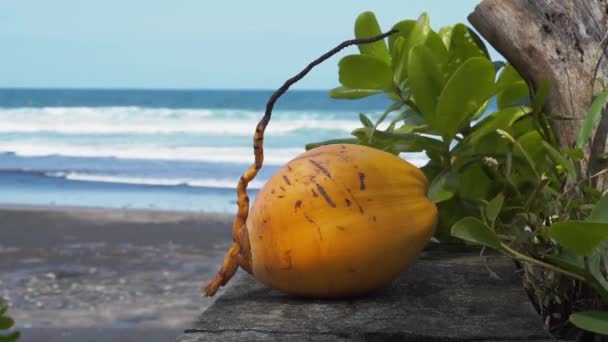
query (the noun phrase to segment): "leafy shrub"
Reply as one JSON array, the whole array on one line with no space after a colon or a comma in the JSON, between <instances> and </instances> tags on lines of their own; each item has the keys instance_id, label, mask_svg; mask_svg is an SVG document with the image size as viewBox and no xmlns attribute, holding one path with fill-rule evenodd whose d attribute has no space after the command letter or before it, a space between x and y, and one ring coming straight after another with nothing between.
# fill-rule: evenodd
<instances>
[{"instance_id":1,"label":"leafy shrub","mask_svg":"<svg viewBox=\"0 0 608 342\"><path fill-rule=\"evenodd\" d=\"M339 99L357 99L382 93L394 102L374 121L364 113L359 114L362 127L352 132L353 138L338 141L366 145L397 154L404 152L424 152L430 160L422 169L430 180L429 197L437 203L440 215L436 237L444 242L456 238L497 250L517 260L524 273L524 284L547 320L581 310L606 308L608 304L608 199L592 187L593 178L601 176L606 170L594 175L580 174L579 163L586 162L583 152L608 96L608 90L601 93L591 107L574 149L560 148L551 126L551 120L568 120L572 118L548 114L543 111L543 105L550 92L550 84L546 82L532 90L511 65L492 61L481 39L463 23L433 31L426 13L415 20L405 20L393 25L394 33L386 40L359 46L359 54L345 56L339 63L339 86L329 92L330 96ZM608 313L593 311L573 314L570 321L577 326L601 334L608 334ZM382 32L372 12L365 12L355 22L355 37L362 38L378 35ZM311 148L337 140L306 145ZM494 102L497 111L486 113ZM557 334L570 334L562 329Z\"/></svg>"},{"instance_id":2,"label":"leafy shrub","mask_svg":"<svg viewBox=\"0 0 608 342\"><path fill-rule=\"evenodd\" d=\"M14 320L7 315L8 308L8 304L0 297L0 342L13 342L18 340L20 336L20 333L16 331L10 331L14 324ZM9 331L5 333L2 331Z\"/></svg>"}]
</instances>

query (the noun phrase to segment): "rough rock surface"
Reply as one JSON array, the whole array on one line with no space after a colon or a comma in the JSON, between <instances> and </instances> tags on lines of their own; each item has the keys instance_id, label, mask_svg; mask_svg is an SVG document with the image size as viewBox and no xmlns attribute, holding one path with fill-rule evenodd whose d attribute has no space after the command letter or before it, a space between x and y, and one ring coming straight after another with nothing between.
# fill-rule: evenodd
<instances>
[{"instance_id":1,"label":"rough rock surface","mask_svg":"<svg viewBox=\"0 0 608 342\"><path fill-rule=\"evenodd\" d=\"M292 297L277 291L267 288L245 273L240 273L221 297L207 310L203 313L193 327L177 338L178 342L211 341L393 341L483 341L550 340L544 331L540 320L521 286L513 261L500 256L492 256L487 259L487 265L500 279L495 278L486 268L484 258L479 257L478 253L469 251L448 251L435 248L425 252L411 268L403 273L391 286L368 296L347 300L311 300Z\"/></svg>"}]
</instances>

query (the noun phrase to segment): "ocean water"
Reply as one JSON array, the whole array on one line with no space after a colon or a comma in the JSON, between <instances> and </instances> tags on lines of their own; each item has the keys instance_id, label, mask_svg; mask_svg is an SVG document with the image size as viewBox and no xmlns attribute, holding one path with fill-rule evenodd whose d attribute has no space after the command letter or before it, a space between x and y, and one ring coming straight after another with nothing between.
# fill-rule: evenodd
<instances>
[{"instance_id":1,"label":"ocean water","mask_svg":"<svg viewBox=\"0 0 608 342\"><path fill-rule=\"evenodd\" d=\"M272 91L210 90L62 90L40 89L2 89L0 96L0 204L53 205L87 206L121 208L144 208L231 213L236 210L235 186L240 176L253 160L252 135ZM279 167L303 151L306 143L328 139L349 137L352 130L360 126L357 113L364 112L376 117L390 102L381 95L357 101L333 100L323 91L290 91L278 101L266 132L264 168L250 186L253 198L256 192ZM422 156L412 156L414 162L423 163Z\"/></svg>"}]
</instances>

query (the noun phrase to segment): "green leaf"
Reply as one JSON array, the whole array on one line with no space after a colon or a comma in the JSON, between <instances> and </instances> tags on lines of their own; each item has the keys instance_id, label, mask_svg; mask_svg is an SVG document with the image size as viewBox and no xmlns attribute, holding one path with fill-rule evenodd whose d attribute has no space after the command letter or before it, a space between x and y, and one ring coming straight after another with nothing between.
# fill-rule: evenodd
<instances>
[{"instance_id":1,"label":"green leaf","mask_svg":"<svg viewBox=\"0 0 608 342\"><path fill-rule=\"evenodd\" d=\"M499 130L497 130L501 136L506 137L513 142L516 148L514 151L514 156L519 157L523 157L527 162L534 174L535 178L540 178L539 170L543 169L544 164L538 165L545 162L545 152L542 143L543 140L538 131L534 130L524 134L518 140L514 141L512 137L506 132Z\"/></svg>"},{"instance_id":2,"label":"green leaf","mask_svg":"<svg viewBox=\"0 0 608 342\"><path fill-rule=\"evenodd\" d=\"M490 55L485 44L481 38L475 31L470 28L468 28L469 34L471 37L473 41L482 52L487 59L490 59Z\"/></svg>"},{"instance_id":3,"label":"green leaf","mask_svg":"<svg viewBox=\"0 0 608 342\"><path fill-rule=\"evenodd\" d=\"M602 197L603 196L602 192L595 188L587 185L586 185L582 187L582 188L584 195L589 197L592 201L599 201Z\"/></svg>"},{"instance_id":4,"label":"green leaf","mask_svg":"<svg viewBox=\"0 0 608 342\"><path fill-rule=\"evenodd\" d=\"M523 81L519 81L510 84L502 89L497 95L497 105L500 110L513 106L517 105L522 104L523 100L527 99L529 95L529 90L527 84Z\"/></svg>"},{"instance_id":5,"label":"green leaf","mask_svg":"<svg viewBox=\"0 0 608 342\"><path fill-rule=\"evenodd\" d=\"M608 335L608 312L596 311L585 311L583 312L578 312L571 315L569 319L576 326L582 329L598 334L604 335Z\"/></svg>"},{"instance_id":6,"label":"green leaf","mask_svg":"<svg viewBox=\"0 0 608 342\"><path fill-rule=\"evenodd\" d=\"M329 91L329 96L336 99L358 99L373 95L378 94L383 92L383 90L375 89L354 89L342 86L334 88Z\"/></svg>"},{"instance_id":7,"label":"green leaf","mask_svg":"<svg viewBox=\"0 0 608 342\"><path fill-rule=\"evenodd\" d=\"M589 266L588 270L597 285L601 288L603 296L608 296L608 281L604 275L602 271L602 260L605 254L601 250L596 253L589 258ZM605 298L608 300L608 297Z\"/></svg>"},{"instance_id":8,"label":"green leaf","mask_svg":"<svg viewBox=\"0 0 608 342\"><path fill-rule=\"evenodd\" d=\"M452 240L453 241L462 243L463 241L451 236L451 229L453 225L461 219L468 216L476 214L478 212L473 211L469 208L464 206L462 200L458 196L454 196L449 200L438 203L437 204L439 214L435 235L441 242ZM429 177L430 180L433 177Z\"/></svg>"},{"instance_id":9,"label":"green leaf","mask_svg":"<svg viewBox=\"0 0 608 342\"><path fill-rule=\"evenodd\" d=\"M373 122L363 113L359 113L359 118L364 127L369 127L367 128L374 127L374 126Z\"/></svg>"},{"instance_id":10,"label":"green leaf","mask_svg":"<svg viewBox=\"0 0 608 342\"><path fill-rule=\"evenodd\" d=\"M490 115L475 126L473 131L468 138L472 144L477 144L481 138L489 134L495 133L497 129L506 130L522 117L528 114L528 108L524 107L511 107L499 111Z\"/></svg>"},{"instance_id":11,"label":"green leaf","mask_svg":"<svg viewBox=\"0 0 608 342\"><path fill-rule=\"evenodd\" d=\"M491 101L491 98L489 98L478 108L476 112L472 115L471 120L474 121L478 119L486 113L487 109L488 108Z\"/></svg>"},{"instance_id":12,"label":"green leaf","mask_svg":"<svg viewBox=\"0 0 608 342\"><path fill-rule=\"evenodd\" d=\"M426 150L441 152L445 149L444 143L429 137L413 133L404 133L380 131L374 131L372 143L389 146L396 152L418 152ZM365 129L357 129L352 134L358 137L363 136L367 136Z\"/></svg>"},{"instance_id":13,"label":"green leaf","mask_svg":"<svg viewBox=\"0 0 608 342\"><path fill-rule=\"evenodd\" d=\"M478 162L459 171L459 179L458 194L461 198L475 201L484 200L488 197L493 183L484 171L482 166Z\"/></svg>"},{"instance_id":14,"label":"green leaf","mask_svg":"<svg viewBox=\"0 0 608 342\"><path fill-rule=\"evenodd\" d=\"M438 32L438 34L443 42L445 47L448 48L450 47L450 44L453 26L447 26L446 27L442 27Z\"/></svg>"},{"instance_id":15,"label":"green leaf","mask_svg":"<svg viewBox=\"0 0 608 342\"><path fill-rule=\"evenodd\" d=\"M0 330L7 330L11 328L14 324L14 320L12 318L4 316L0 316Z\"/></svg>"},{"instance_id":16,"label":"green leaf","mask_svg":"<svg viewBox=\"0 0 608 342\"><path fill-rule=\"evenodd\" d=\"M382 32L373 12L364 12L357 17L355 24L355 38L367 38L380 35ZM363 54L374 56L388 64L390 63L390 58L386 44L384 40L380 40L375 42L367 44L363 44L357 45L362 55Z\"/></svg>"},{"instance_id":17,"label":"green leaf","mask_svg":"<svg viewBox=\"0 0 608 342\"><path fill-rule=\"evenodd\" d=\"M452 29L450 37L450 45L448 51L448 62L447 73L448 77L464 63L469 59L475 57L480 57L488 60L484 53L475 42L467 26L459 23L455 25ZM476 83L468 83L472 85Z\"/></svg>"},{"instance_id":18,"label":"green leaf","mask_svg":"<svg viewBox=\"0 0 608 342\"><path fill-rule=\"evenodd\" d=\"M406 109L402 114L403 125L398 127L396 130L397 132L408 133L414 132L423 131L427 126L426 122L422 116L416 112L410 109Z\"/></svg>"},{"instance_id":19,"label":"green leaf","mask_svg":"<svg viewBox=\"0 0 608 342\"><path fill-rule=\"evenodd\" d=\"M339 64L339 80L342 85L349 88L358 89L366 89L385 90L391 88L392 84L392 71L389 65L388 65L381 60L375 57L367 55L351 55L343 57Z\"/></svg>"},{"instance_id":20,"label":"green leaf","mask_svg":"<svg viewBox=\"0 0 608 342\"><path fill-rule=\"evenodd\" d=\"M407 68L407 56L404 56L406 38L399 36L395 41L391 52L393 75L393 82L403 91L407 86L408 81Z\"/></svg>"},{"instance_id":21,"label":"green leaf","mask_svg":"<svg viewBox=\"0 0 608 342\"><path fill-rule=\"evenodd\" d=\"M586 117L582 127L577 136L576 143L576 148L580 148L584 146L589 140L593 132L594 127L598 124L601 118L602 113L602 109L608 100L608 88L599 94L594 100Z\"/></svg>"},{"instance_id":22,"label":"green leaf","mask_svg":"<svg viewBox=\"0 0 608 342\"><path fill-rule=\"evenodd\" d=\"M542 257L542 260L546 261L556 266L569 272L577 274L582 275L587 273L584 266L584 262L582 257L571 254L568 251L564 250L557 255L546 255Z\"/></svg>"},{"instance_id":23,"label":"green leaf","mask_svg":"<svg viewBox=\"0 0 608 342\"><path fill-rule=\"evenodd\" d=\"M492 230L480 220L474 217L465 217L452 226L451 235L469 242L500 250L502 249L501 242Z\"/></svg>"},{"instance_id":24,"label":"green leaf","mask_svg":"<svg viewBox=\"0 0 608 342\"><path fill-rule=\"evenodd\" d=\"M565 153L572 159L576 161L582 160L584 157L584 153L582 149L581 148L577 148L575 149L564 149L564 153Z\"/></svg>"},{"instance_id":25,"label":"green leaf","mask_svg":"<svg viewBox=\"0 0 608 342\"><path fill-rule=\"evenodd\" d=\"M401 67L397 67L397 70L401 70L408 67L409 63L408 61L411 49L416 46L421 45L425 43L430 31L429 20L427 13L423 13L418 19L409 31L407 36L403 36L403 40L401 46L397 46L400 51L399 60L396 62L401 63ZM403 79L403 71L401 71L401 76Z\"/></svg>"},{"instance_id":26,"label":"green leaf","mask_svg":"<svg viewBox=\"0 0 608 342\"><path fill-rule=\"evenodd\" d=\"M433 179L429 187L428 193L427 195L429 199L435 203L439 203L450 199L455 195L454 187L455 189L454 183L456 179L456 175L449 171L444 171Z\"/></svg>"},{"instance_id":27,"label":"green leaf","mask_svg":"<svg viewBox=\"0 0 608 342\"><path fill-rule=\"evenodd\" d=\"M358 139L352 138L349 138L345 139L333 139L320 142L306 144L304 149L309 150L318 147L326 145L337 144L353 144L360 145L360 143Z\"/></svg>"},{"instance_id":28,"label":"green leaf","mask_svg":"<svg viewBox=\"0 0 608 342\"><path fill-rule=\"evenodd\" d=\"M399 32L388 37L389 52L390 50L392 55L394 44L398 39L398 38L407 39L416 24L416 20L405 20L399 22L392 27L392 30L396 30Z\"/></svg>"},{"instance_id":29,"label":"green leaf","mask_svg":"<svg viewBox=\"0 0 608 342\"><path fill-rule=\"evenodd\" d=\"M532 109L533 113L540 113L549 96L551 92L551 83L547 79L543 79L540 84L534 96L532 103Z\"/></svg>"},{"instance_id":30,"label":"green leaf","mask_svg":"<svg viewBox=\"0 0 608 342\"><path fill-rule=\"evenodd\" d=\"M435 119L431 124L431 128L437 131L444 137L445 141L451 140L458 132L493 93L495 73L493 65L490 61L484 58L470 58L458 68L447 82L440 95L436 109Z\"/></svg>"},{"instance_id":31,"label":"green leaf","mask_svg":"<svg viewBox=\"0 0 608 342\"><path fill-rule=\"evenodd\" d=\"M485 211L486 217L489 221L493 223L496 219L502 208L504 201L504 194L500 193L490 201L487 206Z\"/></svg>"},{"instance_id":32,"label":"green leaf","mask_svg":"<svg viewBox=\"0 0 608 342\"><path fill-rule=\"evenodd\" d=\"M500 109L506 108L512 106L530 102L529 96L529 89L525 81L511 64L506 64L500 73L500 74L496 83L497 99L497 104Z\"/></svg>"},{"instance_id":33,"label":"green leaf","mask_svg":"<svg viewBox=\"0 0 608 342\"><path fill-rule=\"evenodd\" d=\"M603 197L596 203L588 219L589 220L587 221L608 223L608 197Z\"/></svg>"},{"instance_id":34,"label":"green leaf","mask_svg":"<svg viewBox=\"0 0 608 342\"><path fill-rule=\"evenodd\" d=\"M604 240L608 239L608 223L598 222L576 221L563 221L552 224L549 230L549 235L553 238L560 244L566 248L579 255L589 256L595 251Z\"/></svg>"},{"instance_id":35,"label":"green leaf","mask_svg":"<svg viewBox=\"0 0 608 342\"><path fill-rule=\"evenodd\" d=\"M428 15L425 13L419 17L417 21L402 21L392 27L400 32L389 37L389 47L392 60L392 68L394 72L394 83L404 92L408 86L408 69L410 53L413 48L420 45L426 44L433 54L434 58L441 63L444 63L447 58L447 51L443 45L439 36L430 29Z\"/></svg>"},{"instance_id":36,"label":"green leaf","mask_svg":"<svg viewBox=\"0 0 608 342\"><path fill-rule=\"evenodd\" d=\"M401 102L394 102L389 108L385 110L382 114L377 120L374 125L374 129L377 129L379 125L383 123L390 113L400 109L403 105Z\"/></svg>"},{"instance_id":37,"label":"green leaf","mask_svg":"<svg viewBox=\"0 0 608 342\"><path fill-rule=\"evenodd\" d=\"M510 64L506 64L506 66L501 70L500 74L496 83L496 87L498 91L502 91L505 88L514 83L522 82L526 83L514 67Z\"/></svg>"},{"instance_id":38,"label":"green leaf","mask_svg":"<svg viewBox=\"0 0 608 342\"><path fill-rule=\"evenodd\" d=\"M545 149L550 157L555 163L559 164L566 169L567 173L573 178L571 179L577 180L577 174L573 161L569 160L552 146L543 139L542 144Z\"/></svg>"},{"instance_id":39,"label":"green leaf","mask_svg":"<svg viewBox=\"0 0 608 342\"><path fill-rule=\"evenodd\" d=\"M419 17L407 38L406 43L408 46L408 50L418 45L425 43L429 33L431 31L429 17L427 13L422 13Z\"/></svg>"},{"instance_id":40,"label":"green leaf","mask_svg":"<svg viewBox=\"0 0 608 342\"><path fill-rule=\"evenodd\" d=\"M529 102L529 89L525 81L511 64L507 64L500 74L496 83L497 97L497 104L500 109L506 108L510 106L521 104L523 102Z\"/></svg>"},{"instance_id":41,"label":"green leaf","mask_svg":"<svg viewBox=\"0 0 608 342\"><path fill-rule=\"evenodd\" d=\"M433 127L435 119L435 110L437 102L443 88L443 76L435 59L433 54L430 49L423 45L420 45L413 48L410 53L408 68L408 72L411 92L417 105L426 121Z\"/></svg>"},{"instance_id":42,"label":"green leaf","mask_svg":"<svg viewBox=\"0 0 608 342\"><path fill-rule=\"evenodd\" d=\"M428 33L427 38L424 44L432 53L434 57L441 69L443 69L447 63L448 56L448 52L442 41L440 36L431 29Z\"/></svg>"}]
</instances>

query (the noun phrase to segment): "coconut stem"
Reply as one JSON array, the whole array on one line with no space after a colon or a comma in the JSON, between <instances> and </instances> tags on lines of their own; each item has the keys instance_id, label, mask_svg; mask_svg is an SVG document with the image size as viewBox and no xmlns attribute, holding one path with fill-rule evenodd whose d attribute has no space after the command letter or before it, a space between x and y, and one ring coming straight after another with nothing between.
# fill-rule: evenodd
<instances>
[{"instance_id":1,"label":"coconut stem","mask_svg":"<svg viewBox=\"0 0 608 342\"><path fill-rule=\"evenodd\" d=\"M288 90L290 86L296 83L315 67L331 57L338 52L349 46L376 42L398 32L394 29L385 33L373 37L347 40L332 49L310 63L296 75L289 79L276 91L272 94L267 103L265 113L263 117L256 126L253 142L255 161L241 177L237 186L237 200L238 210L233 223L233 238L234 242L227 254L220 270L213 280L204 290L205 296L213 296L217 291L219 287L225 285L234 274L239 266L251 273L251 254L247 232L246 223L249 211L249 198L247 192L247 185L254 179L261 168L264 160L263 143L265 130L271 118L273 108L277 100Z\"/></svg>"},{"instance_id":2,"label":"coconut stem","mask_svg":"<svg viewBox=\"0 0 608 342\"><path fill-rule=\"evenodd\" d=\"M205 287L204 292L205 296L213 296L221 286L225 285L235 273L239 266L238 261L238 256L240 252L240 248L237 243L233 243L228 252L226 256L220 269L211 282Z\"/></svg>"}]
</instances>

